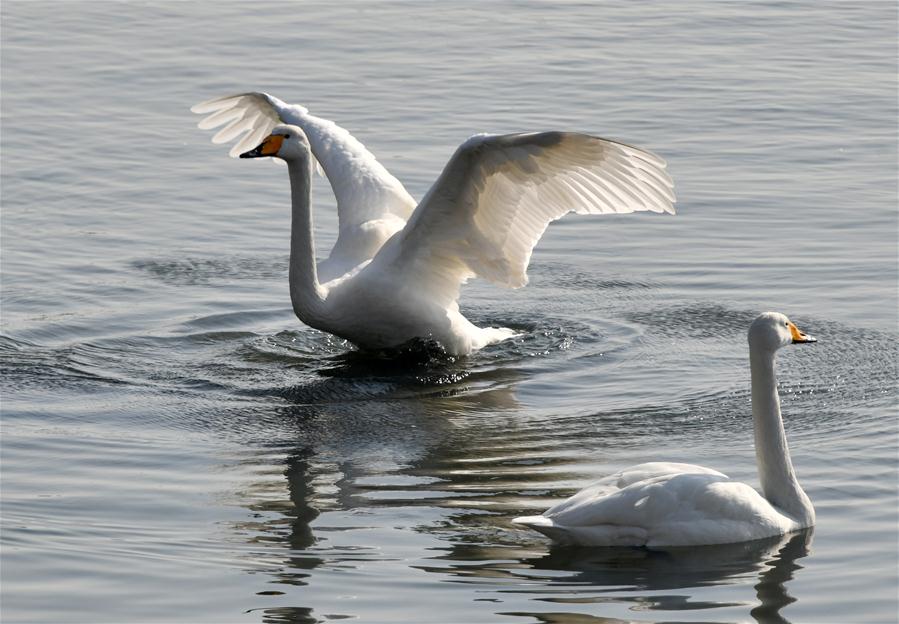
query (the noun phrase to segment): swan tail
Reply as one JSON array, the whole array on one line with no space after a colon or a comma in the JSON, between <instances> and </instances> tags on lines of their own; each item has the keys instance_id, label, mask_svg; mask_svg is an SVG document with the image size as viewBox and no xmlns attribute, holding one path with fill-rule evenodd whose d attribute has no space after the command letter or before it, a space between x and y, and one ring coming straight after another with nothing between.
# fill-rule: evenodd
<instances>
[{"instance_id":1,"label":"swan tail","mask_svg":"<svg viewBox=\"0 0 899 624\"><path fill-rule=\"evenodd\" d=\"M553 521L545 516L541 515L535 515L533 516L525 516L517 517L512 520L512 524L518 524L526 526L530 528L544 527L549 526L549 527L553 526Z\"/></svg>"},{"instance_id":2,"label":"swan tail","mask_svg":"<svg viewBox=\"0 0 899 624\"><path fill-rule=\"evenodd\" d=\"M513 524L524 526L541 533L558 543L573 543L568 540L569 534L565 528L557 526L552 519L542 515L527 516L517 517L512 520Z\"/></svg>"},{"instance_id":3,"label":"swan tail","mask_svg":"<svg viewBox=\"0 0 899 624\"><path fill-rule=\"evenodd\" d=\"M600 546L645 546L648 538L648 532L645 528L618 525L604 524L589 526L567 526L559 524L544 515L516 517L512 520L513 524L522 525L546 535L554 542L561 545Z\"/></svg>"}]
</instances>

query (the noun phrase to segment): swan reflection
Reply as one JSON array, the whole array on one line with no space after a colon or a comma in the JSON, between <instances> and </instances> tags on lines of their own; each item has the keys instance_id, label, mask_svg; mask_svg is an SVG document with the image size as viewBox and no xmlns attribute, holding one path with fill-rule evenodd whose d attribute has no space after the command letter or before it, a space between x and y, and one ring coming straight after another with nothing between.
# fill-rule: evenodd
<instances>
[{"instance_id":1,"label":"swan reflection","mask_svg":"<svg viewBox=\"0 0 899 624\"><path fill-rule=\"evenodd\" d=\"M615 605L629 612L689 611L749 607L749 613L759 623L789 623L780 610L797 600L788 593L786 585L802 567L797 561L809 554L813 528L792 534L742 543L673 549L556 547L539 556L522 555L517 561L508 558L522 548L455 546L438 559L448 564L423 566L426 571L458 577L461 581L482 583L487 579L497 585L498 602L506 602L503 594L528 595L530 600L565 608L561 612L537 610L501 611L505 614L532 618L547 623L616 622L614 618L593 618L586 605ZM724 600L716 598L718 586L754 584L755 600Z\"/></svg>"},{"instance_id":2,"label":"swan reflection","mask_svg":"<svg viewBox=\"0 0 899 624\"><path fill-rule=\"evenodd\" d=\"M249 446L240 463L255 476L237 495L242 505L253 512L253 518L231 526L249 545L247 573L268 575L265 591L258 592L260 603L297 602L293 589L315 584L311 578L316 569L334 570L359 567L364 561L383 558L382 549L368 545L370 538L366 531L383 528L364 509L432 504L426 489L440 479L412 474L416 465L443 447L434 441L448 438L447 430L455 429L452 415L495 414L518 409L514 388L519 372L464 362L426 360L403 367L355 352L330 359L332 366L307 382L293 386L252 391L253 396L269 395L280 401L261 414L243 413L247 429L262 423L286 428L294 442L264 442ZM263 622L315 622L321 620L307 605L313 602L303 593L301 602L254 609L262 614Z\"/></svg>"}]
</instances>

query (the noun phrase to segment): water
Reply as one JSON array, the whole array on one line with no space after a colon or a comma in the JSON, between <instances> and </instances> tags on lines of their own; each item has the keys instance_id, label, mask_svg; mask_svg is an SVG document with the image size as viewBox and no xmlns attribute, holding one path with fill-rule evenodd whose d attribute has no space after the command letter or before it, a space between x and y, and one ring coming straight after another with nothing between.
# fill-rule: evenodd
<instances>
[{"instance_id":1,"label":"water","mask_svg":"<svg viewBox=\"0 0 899 624\"><path fill-rule=\"evenodd\" d=\"M688 2L650 7L635 3L352 4L68 3L9 0L2 5L2 617L4 622L312 622L352 618L368 622L891 622L897 618L897 420L896 3ZM286 280L288 185L283 167L227 159L187 110L197 100L248 89L264 89L342 124L360 138L417 198L422 196L456 145L473 133L559 128L583 130L646 146L667 157L677 185L679 214L564 219L551 227L533 255L529 287L512 293L475 282L464 291L463 308L477 323L516 326L523 336L457 362L380 362L299 324L290 311ZM815 531L768 542L667 552L627 549L560 549L508 522L515 515L539 511L592 479L644 460L695 461L755 483L745 331L755 313L782 310L821 342L781 354L781 392L795 466L819 513ZM326 182L318 179L314 198L320 251L333 243L336 217Z\"/></svg>"}]
</instances>

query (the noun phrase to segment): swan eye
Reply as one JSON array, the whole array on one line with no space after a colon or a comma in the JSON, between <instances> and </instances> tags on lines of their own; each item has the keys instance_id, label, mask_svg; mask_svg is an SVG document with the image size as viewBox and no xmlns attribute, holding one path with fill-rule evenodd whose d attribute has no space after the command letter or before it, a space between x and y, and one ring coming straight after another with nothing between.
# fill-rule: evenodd
<instances>
[{"instance_id":1,"label":"swan eye","mask_svg":"<svg viewBox=\"0 0 899 624\"><path fill-rule=\"evenodd\" d=\"M289 134L285 134L284 137L286 139L290 139L291 137L291 135Z\"/></svg>"}]
</instances>

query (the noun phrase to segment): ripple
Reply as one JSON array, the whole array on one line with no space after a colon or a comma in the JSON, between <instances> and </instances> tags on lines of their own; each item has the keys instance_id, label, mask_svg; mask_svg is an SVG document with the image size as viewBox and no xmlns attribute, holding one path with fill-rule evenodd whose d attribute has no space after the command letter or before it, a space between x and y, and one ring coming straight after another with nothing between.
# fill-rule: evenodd
<instances>
[{"instance_id":1,"label":"ripple","mask_svg":"<svg viewBox=\"0 0 899 624\"><path fill-rule=\"evenodd\" d=\"M697 302L672 306L657 306L651 312L636 310L625 313L625 317L634 322L652 328L655 335L670 338L702 340L716 339L727 343L738 337L743 338L749 326L758 313L745 310L732 309L722 305Z\"/></svg>"},{"instance_id":2,"label":"ripple","mask_svg":"<svg viewBox=\"0 0 899 624\"><path fill-rule=\"evenodd\" d=\"M110 385L127 384L127 380L116 371L102 370L82 355L92 347L79 347L51 348L20 340L7 336L0 336L0 381L4 385L7 397L16 392L26 392L37 389L56 389L70 387L79 387L86 391ZM104 352L103 357L110 355Z\"/></svg>"},{"instance_id":3,"label":"ripple","mask_svg":"<svg viewBox=\"0 0 899 624\"><path fill-rule=\"evenodd\" d=\"M618 294L627 298L631 296L640 296L641 291L651 290L660 288L661 284L645 278L637 278L633 276L613 275L585 271L576 265L565 263L544 261L528 270L536 275L547 276L554 288L570 290L576 295L596 291L619 291Z\"/></svg>"},{"instance_id":4,"label":"ripple","mask_svg":"<svg viewBox=\"0 0 899 624\"><path fill-rule=\"evenodd\" d=\"M281 278L286 279L288 263L286 257L228 256L211 258L205 257L166 259L158 259L136 260L131 264L136 268L165 283L177 286L191 286L211 284L225 280L268 280Z\"/></svg>"}]
</instances>

